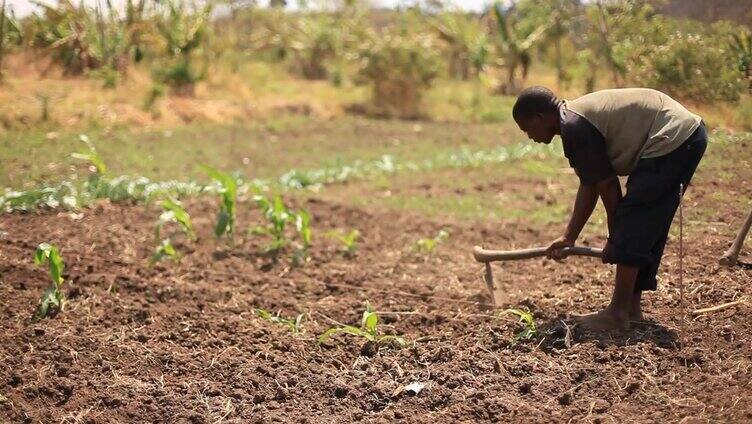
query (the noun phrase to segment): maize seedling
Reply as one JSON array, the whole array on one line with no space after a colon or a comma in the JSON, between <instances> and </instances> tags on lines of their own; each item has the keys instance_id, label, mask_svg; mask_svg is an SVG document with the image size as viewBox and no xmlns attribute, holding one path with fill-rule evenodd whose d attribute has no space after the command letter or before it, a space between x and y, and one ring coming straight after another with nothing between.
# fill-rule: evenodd
<instances>
[{"instance_id":1,"label":"maize seedling","mask_svg":"<svg viewBox=\"0 0 752 424\"><path fill-rule=\"evenodd\" d=\"M361 337L374 344L379 345L386 342L395 341L400 347L404 347L409 344L403 337L392 335L383 335L379 334L378 327L379 317L372 307L370 302L366 301L366 309L363 314L360 328L354 326L346 325L330 328L317 338L319 344L326 342L332 335L342 332L352 335Z\"/></svg>"},{"instance_id":2,"label":"maize seedling","mask_svg":"<svg viewBox=\"0 0 752 424\"><path fill-rule=\"evenodd\" d=\"M172 244L170 237L163 239L156 247L153 254L150 259L150 263L153 264L158 262L167 257L171 258L173 261L178 262L179 260L179 256L176 249Z\"/></svg>"},{"instance_id":3,"label":"maize seedling","mask_svg":"<svg viewBox=\"0 0 752 424\"><path fill-rule=\"evenodd\" d=\"M413 246L413 250L416 251L428 254L431 254L436 249L438 245L449 237L449 233L442 229L437 233L436 237L432 238L424 238L417 241Z\"/></svg>"},{"instance_id":4,"label":"maize seedling","mask_svg":"<svg viewBox=\"0 0 752 424\"><path fill-rule=\"evenodd\" d=\"M57 247L46 243L41 243L36 250L34 259L36 265L41 265L48 264L52 284L45 292L40 299L40 302L32 320L37 321L49 316L53 316L63 309L64 305L64 297L61 291L63 280L62 274L64 270L64 263Z\"/></svg>"},{"instance_id":5,"label":"maize seedling","mask_svg":"<svg viewBox=\"0 0 752 424\"><path fill-rule=\"evenodd\" d=\"M163 211L159 218L155 227L155 235L157 239L161 239L161 231L165 224L173 222L178 224L182 230L190 239L195 241L197 238L193 228L190 216L183 207L181 202L175 199L168 198L161 201L161 204Z\"/></svg>"},{"instance_id":6,"label":"maize seedling","mask_svg":"<svg viewBox=\"0 0 752 424\"><path fill-rule=\"evenodd\" d=\"M220 199L220 209L218 215L217 222L214 229L214 233L218 238L228 233L232 238L234 233L236 214L237 192L237 182L233 177L214 168L205 165L201 167L206 173L220 185L219 189Z\"/></svg>"},{"instance_id":7,"label":"maize seedling","mask_svg":"<svg viewBox=\"0 0 752 424\"><path fill-rule=\"evenodd\" d=\"M302 322L305 316L304 312L299 314L294 318L286 318L282 316L278 313L277 314L273 314L266 310L261 308L255 308L254 312L257 316L261 318L269 321L273 323L285 326L292 332L296 334L302 333Z\"/></svg>"},{"instance_id":8,"label":"maize seedling","mask_svg":"<svg viewBox=\"0 0 752 424\"><path fill-rule=\"evenodd\" d=\"M530 340L537 335L537 330L533 315L531 313L517 309L508 309L501 312L500 315L505 314L512 314L519 317L519 322L523 324L523 328L517 333L512 341L512 345L520 341Z\"/></svg>"},{"instance_id":9,"label":"maize seedling","mask_svg":"<svg viewBox=\"0 0 752 424\"><path fill-rule=\"evenodd\" d=\"M326 234L340 241L342 245L340 251L345 257L352 258L355 254L360 233L356 228L347 233L341 233L337 231L331 231Z\"/></svg>"}]
</instances>

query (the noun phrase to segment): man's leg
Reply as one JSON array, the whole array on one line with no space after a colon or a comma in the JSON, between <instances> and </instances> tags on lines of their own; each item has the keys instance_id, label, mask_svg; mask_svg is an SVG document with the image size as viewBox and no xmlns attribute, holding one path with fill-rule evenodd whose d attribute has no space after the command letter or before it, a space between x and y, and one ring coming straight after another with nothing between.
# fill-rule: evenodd
<instances>
[{"instance_id":1,"label":"man's leg","mask_svg":"<svg viewBox=\"0 0 752 424\"><path fill-rule=\"evenodd\" d=\"M620 264L617 263L615 287L610 304L603 310L599 312L578 317L577 318L579 322L591 330L608 330L625 329L629 327L630 313L632 306L636 280L639 271L638 267Z\"/></svg>"},{"instance_id":2,"label":"man's leg","mask_svg":"<svg viewBox=\"0 0 752 424\"><path fill-rule=\"evenodd\" d=\"M671 196L667 196L665 205L670 211L664 215L670 218L664 223L664 227L661 232L661 236L655 243L652 248L650 253L653 259L652 263L641 268L637 276L630 315L630 320L639 322L642 318L641 297L642 291L654 291L657 287L657 281L656 277L662 258L672 222L681 199L678 193L674 200ZM679 161L687 166L679 173L681 182L683 186L682 196L689 186L695 171L703 155L707 145L707 141L703 139L698 141L691 148L688 156Z\"/></svg>"}]
</instances>

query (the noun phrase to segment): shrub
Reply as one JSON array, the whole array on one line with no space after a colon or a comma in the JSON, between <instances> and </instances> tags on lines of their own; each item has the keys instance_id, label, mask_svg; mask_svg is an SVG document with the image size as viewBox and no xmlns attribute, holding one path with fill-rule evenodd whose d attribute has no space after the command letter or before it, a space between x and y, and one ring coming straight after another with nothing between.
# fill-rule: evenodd
<instances>
[{"instance_id":1,"label":"shrub","mask_svg":"<svg viewBox=\"0 0 752 424\"><path fill-rule=\"evenodd\" d=\"M634 84L659 89L679 98L687 98L703 102L711 102L721 100L736 101L744 88L744 75L737 62L728 59L733 56L728 41L728 29L718 25L706 28L682 30L677 22L654 18L651 23L637 28L634 33L623 40L615 48L616 54L623 56L628 76Z\"/></svg>"},{"instance_id":2,"label":"shrub","mask_svg":"<svg viewBox=\"0 0 752 424\"><path fill-rule=\"evenodd\" d=\"M440 59L434 38L428 34L415 34L404 31L388 31L382 34L373 34L362 56L361 74L373 84L373 106L376 114L390 117L409 118L417 118L422 115L421 106L423 95L439 72Z\"/></svg>"}]
</instances>

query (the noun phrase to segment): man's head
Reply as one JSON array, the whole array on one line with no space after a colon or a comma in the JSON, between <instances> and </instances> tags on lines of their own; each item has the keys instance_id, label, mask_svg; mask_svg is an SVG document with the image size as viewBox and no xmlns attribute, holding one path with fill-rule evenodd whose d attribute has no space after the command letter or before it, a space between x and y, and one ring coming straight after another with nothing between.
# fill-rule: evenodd
<instances>
[{"instance_id":1,"label":"man's head","mask_svg":"<svg viewBox=\"0 0 752 424\"><path fill-rule=\"evenodd\" d=\"M520 93L514 105L512 113L514 118L520 129L526 133L530 139L538 143L549 144L554 136L559 133L559 117L558 108L560 102L550 89L540 86L534 86L525 89Z\"/></svg>"}]
</instances>

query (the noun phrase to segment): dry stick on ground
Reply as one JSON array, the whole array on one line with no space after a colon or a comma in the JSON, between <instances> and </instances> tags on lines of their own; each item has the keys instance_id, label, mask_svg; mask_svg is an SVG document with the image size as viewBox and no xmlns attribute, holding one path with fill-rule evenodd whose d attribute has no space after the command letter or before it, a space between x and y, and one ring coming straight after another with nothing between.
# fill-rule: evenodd
<instances>
[{"instance_id":1,"label":"dry stick on ground","mask_svg":"<svg viewBox=\"0 0 752 424\"><path fill-rule=\"evenodd\" d=\"M730 302L723 304L711 307L699 309L692 311L692 315L698 315L706 313L714 312L729 308L730 307L746 303L747 299L748 298L744 297L736 301Z\"/></svg>"},{"instance_id":2,"label":"dry stick on ground","mask_svg":"<svg viewBox=\"0 0 752 424\"><path fill-rule=\"evenodd\" d=\"M736 265L738 256L744 241L752 225L752 210L751 210L745 222L740 230L731 246L719 260L720 265L726 266L730 267Z\"/></svg>"}]
</instances>

